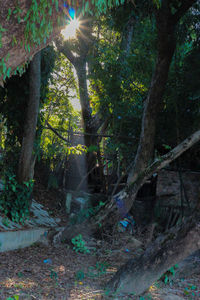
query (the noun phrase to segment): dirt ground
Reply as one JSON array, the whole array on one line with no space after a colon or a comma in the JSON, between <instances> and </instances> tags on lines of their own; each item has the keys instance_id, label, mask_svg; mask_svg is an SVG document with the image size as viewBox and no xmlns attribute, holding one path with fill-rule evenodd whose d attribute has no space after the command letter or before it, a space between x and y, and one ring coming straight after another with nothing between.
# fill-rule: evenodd
<instances>
[{"instance_id":1,"label":"dirt ground","mask_svg":"<svg viewBox=\"0 0 200 300\"><path fill-rule=\"evenodd\" d=\"M0 300L20 299L55 300L102 299L112 299L169 300L192 299L200 299L200 275L195 274L179 278L173 281L173 276L171 283L164 284L161 280L153 285L145 295L138 297L128 295L121 297L113 295L108 297L104 288L105 284L113 275L119 267L130 257L139 255L141 250L135 250L131 249L131 245L124 244L125 240L121 239L121 243L117 242L111 243L105 242L98 249L98 241L96 253L83 254L77 253L68 245L62 245L57 248L50 246L35 245L31 247L27 248L0 254ZM20 298L8 298L16 295Z\"/></svg>"},{"instance_id":2,"label":"dirt ground","mask_svg":"<svg viewBox=\"0 0 200 300\"><path fill-rule=\"evenodd\" d=\"M43 300L69 300L116 299L163 300L200 299L200 271L191 272L191 268L195 267L195 261L192 266L183 270L179 277L168 274L169 279L166 284L161 280L155 283L144 295L137 297L128 295L124 296L108 295L104 288L107 281L113 276L117 269L129 259L139 256L142 252L143 245L136 245L131 238L132 236L128 233L118 233L104 240L97 240L93 239L91 248L89 254L76 253L73 249L72 245L63 244L58 247L40 245L36 244L31 247L14 251L10 251L5 253L0 253L0 300L26 300L30 299ZM56 193L50 193L38 186L34 198L48 208L52 215L61 219L62 224L65 218L62 206L62 194ZM141 242L143 238L139 238Z\"/></svg>"}]
</instances>

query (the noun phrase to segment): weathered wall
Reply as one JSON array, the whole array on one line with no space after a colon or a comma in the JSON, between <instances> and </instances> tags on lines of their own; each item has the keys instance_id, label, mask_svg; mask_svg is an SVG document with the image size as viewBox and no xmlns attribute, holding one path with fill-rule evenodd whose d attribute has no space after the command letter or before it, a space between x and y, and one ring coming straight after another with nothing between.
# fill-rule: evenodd
<instances>
[{"instance_id":1,"label":"weathered wall","mask_svg":"<svg viewBox=\"0 0 200 300\"><path fill-rule=\"evenodd\" d=\"M156 193L157 195L157 199L161 205L170 205L177 206L181 205L181 185L180 176L178 172L176 171L165 170L161 170L158 175L157 184L157 189ZM182 171L184 172L181 172L183 187L185 191L190 204L193 208L196 205L200 198L200 173L196 172ZM184 196L184 203L186 207L187 205L186 200Z\"/></svg>"}]
</instances>

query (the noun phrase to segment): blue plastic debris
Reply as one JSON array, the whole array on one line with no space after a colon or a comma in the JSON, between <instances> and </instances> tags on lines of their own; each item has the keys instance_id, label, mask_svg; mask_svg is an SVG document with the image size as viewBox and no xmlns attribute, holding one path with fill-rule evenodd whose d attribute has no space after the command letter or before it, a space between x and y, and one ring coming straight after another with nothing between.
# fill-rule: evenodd
<instances>
[{"instance_id":1,"label":"blue plastic debris","mask_svg":"<svg viewBox=\"0 0 200 300\"><path fill-rule=\"evenodd\" d=\"M130 252L130 250L126 248L125 251L126 252Z\"/></svg>"},{"instance_id":2,"label":"blue plastic debris","mask_svg":"<svg viewBox=\"0 0 200 300\"><path fill-rule=\"evenodd\" d=\"M129 222L125 220L124 220L120 221L120 225L121 223L123 226L123 227L127 228L127 227L129 224Z\"/></svg>"},{"instance_id":3,"label":"blue plastic debris","mask_svg":"<svg viewBox=\"0 0 200 300\"><path fill-rule=\"evenodd\" d=\"M47 264L52 264L52 260L50 259L45 259L43 262Z\"/></svg>"},{"instance_id":4,"label":"blue plastic debris","mask_svg":"<svg viewBox=\"0 0 200 300\"><path fill-rule=\"evenodd\" d=\"M125 215L127 216L120 221L119 222L120 228L120 232L122 232L129 231L133 233L134 228L135 224L135 222L133 218L133 217L128 214Z\"/></svg>"}]
</instances>

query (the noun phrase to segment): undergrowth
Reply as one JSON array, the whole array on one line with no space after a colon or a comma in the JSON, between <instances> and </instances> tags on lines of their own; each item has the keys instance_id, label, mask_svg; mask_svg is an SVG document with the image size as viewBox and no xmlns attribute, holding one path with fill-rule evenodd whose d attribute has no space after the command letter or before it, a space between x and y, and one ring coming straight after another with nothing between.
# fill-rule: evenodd
<instances>
[{"instance_id":1,"label":"undergrowth","mask_svg":"<svg viewBox=\"0 0 200 300\"><path fill-rule=\"evenodd\" d=\"M30 198L32 193L33 187L33 180L19 184L16 179L16 176L8 172L4 174L4 187L2 192L0 195L0 209L1 213L8 217L10 219L15 222L19 222L23 223L26 218L27 218L29 214Z\"/></svg>"}]
</instances>

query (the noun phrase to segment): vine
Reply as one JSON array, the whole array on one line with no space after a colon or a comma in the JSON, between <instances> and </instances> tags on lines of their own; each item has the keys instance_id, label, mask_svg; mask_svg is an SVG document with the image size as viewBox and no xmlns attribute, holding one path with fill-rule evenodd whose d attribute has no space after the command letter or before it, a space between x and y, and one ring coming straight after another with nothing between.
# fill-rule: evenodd
<instances>
[{"instance_id":1,"label":"vine","mask_svg":"<svg viewBox=\"0 0 200 300\"><path fill-rule=\"evenodd\" d=\"M20 0L16 0L14 9L8 8L7 16L5 21L9 21L13 18L17 18L17 23L25 23L24 34L24 41L19 42L15 36L12 37L11 45L13 47L20 44L20 47L24 47L26 52L30 53L33 46L38 46L42 43L46 44L47 40L50 36L53 31L53 20L52 16L54 11L59 12L56 17L58 26L64 25L64 21L66 17L66 7L68 10L72 7L77 7L77 14L81 13L84 14L86 13L94 15L94 14L99 15L105 12L112 7L124 4L125 0L97 0L99 1L91 0L82 0L81 3L76 0L72 0L69 5L65 3L70 1L63 1L63 9L59 11L59 0L32 0L28 9L24 17L23 14L23 10L20 5ZM5 60L3 58L0 62L0 71L3 76L3 80L9 77L13 71L11 68L7 68L5 64ZM0 25L0 48L2 48L2 34L7 30ZM153 0L154 3L158 8L160 4L160 0Z\"/></svg>"},{"instance_id":2,"label":"vine","mask_svg":"<svg viewBox=\"0 0 200 300\"><path fill-rule=\"evenodd\" d=\"M17 19L17 23L25 22L24 35L24 41L20 40L20 44L15 35L12 38L11 45L13 47L19 44L21 48L24 46L26 52L30 53L33 46L38 46L42 43L46 43L47 39L53 31L53 21L51 18L53 10L59 11L58 0L40 0L42 1L32 0L31 4L25 16L23 18L22 15L23 11L20 6L20 2L21 1L17 0L14 10L9 7L6 20L10 21L12 17ZM8 57L4 58L0 61L0 72L3 76L3 80L10 77L12 72L13 75L17 74L22 75L26 68L27 63L23 64L22 66L18 66L15 70L12 70L11 67L7 68L6 63L8 61ZM2 34L7 30L0 25L0 49L2 46ZM62 16L58 16L57 21L59 25L63 24Z\"/></svg>"},{"instance_id":3,"label":"vine","mask_svg":"<svg viewBox=\"0 0 200 300\"><path fill-rule=\"evenodd\" d=\"M54 0L50 1L46 0L41 0L38 4L38 0L32 0L32 3L27 12L26 17L25 15L24 20L26 23L24 32L25 42L25 50L29 52L30 52L30 47L34 45L37 46L43 43L41 42L46 43L47 38L49 37L53 30L53 22L51 19L53 9L55 8L58 13L58 0Z\"/></svg>"}]
</instances>

